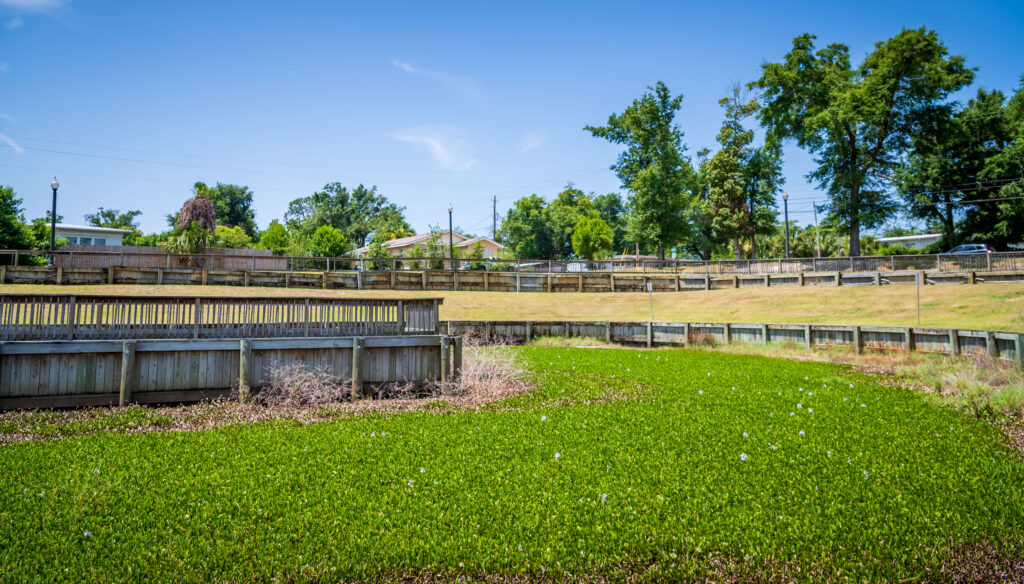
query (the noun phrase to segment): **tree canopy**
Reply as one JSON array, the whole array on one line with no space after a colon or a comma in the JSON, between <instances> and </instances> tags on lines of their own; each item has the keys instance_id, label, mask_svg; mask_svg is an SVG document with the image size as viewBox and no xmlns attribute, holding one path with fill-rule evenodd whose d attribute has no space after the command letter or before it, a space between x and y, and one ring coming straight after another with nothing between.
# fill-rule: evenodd
<instances>
[{"instance_id":1,"label":"tree canopy","mask_svg":"<svg viewBox=\"0 0 1024 584\"><path fill-rule=\"evenodd\" d=\"M951 106L943 101L974 79L962 56L951 56L935 32L924 28L905 29L892 38L878 43L858 68L851 65L848 46L836 43L815 51L814 35L804 34L794 39L792 49L781 63L762 64L762 76L751 85L763 91L759 118L771 141L792 140L813 154L817 168L808 175L828 193L827 212L850 233L850 255L860 255L860 229L880 226L896 210L888 184L915 134Z\"/></svg>"},{"instance_id":2,"label":"tree canopy","mask_svg":"<svg viewBox=\"0 0 1024 584\"><path fill-rule=\"evenodd\" d=\"M682 141L683 132L675 123L675 116L682 104L682 95L673 97L665 84L659 81L620 114L611 114L605 127L589 126L583 128L594 136L626 147L611 168L630 192L629 203L628 237L642 245L657 249L658 257L663 259L665 248L682 242L691 236L688 218L694 173L690 160L685 156L686 148Z\"/></svg>"},{"instance_id":3,"label":"tree canopy","mask_svg":"<svg viewBox=\"0 0 1024 584\"><path fill-rule=\"evenodd\" d=\"M309 196L296 199L290 203L285 215L287 229L300 237L310 237L320 226L329 225L341 231L349 241L359 246L365 246L369 235L378 230L391 231L413 231L404 217L404 208L392 203L374 187L368 188L361 184L350 190L337 181L325 185L323 189Z\"/></svg>"}]
</instances>

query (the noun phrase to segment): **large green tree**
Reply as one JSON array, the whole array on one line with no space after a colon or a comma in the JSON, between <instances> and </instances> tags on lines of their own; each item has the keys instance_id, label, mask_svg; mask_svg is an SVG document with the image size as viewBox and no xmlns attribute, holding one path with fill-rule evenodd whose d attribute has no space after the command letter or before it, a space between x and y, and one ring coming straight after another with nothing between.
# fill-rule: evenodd
<instances>
[{"instance_id":1,"label":"large green tree","mask_svg":"<svg viewBox=\"0 0 1024 584\"><path fill-rule=\"evenodd\" d=\"M751 243L748 257L756 257L755 236L773 233L777 217L775 196L782 182L781 165L781 151L776 144L754 147L754 132L744 127L744 121L757 113L758 101L745 98L741 87L733 87L729 96L722 98L719 103L725 110L725 120L717 138L722 147L701 167L708 183L708 207L716 233L725 240L731 242L736 259L742 258L741 239L749 239Z\"/></svg>"},{"instance_id":2,"label":"large green tree","mask_svg":"<svg viewBox=\"0 0 1024 584\"><path fill-rule=\"evenodd\" d=\"M361 247L365 245L370 235L377 231L412 231L404 216L404 208L392 203L374 187L368 188L361 184L351 190L336 181L309 196L296 199L290 203L284 216L288 230L300 238L309 238L320 226L329 225L341 231L348 241Z\"/></svg>"},{"instance_id":3,"label":"large green tree","mask_svg":"<svg viewBox=\"0 0 1024 584\"><path fill-rule=\"evenodd\" d=\"M573 249L578 257L588 260L602 259L611 255L614 238L612 230L608 224L602 219L598 213L594 212L591 216L580 218L573 231L572 238Z\"/></svg>"},{"instance_id":4,"label":"large green tree","mask_svg":"<svg viewBox=\"0 0 1024 584\"><path fill-rule=\"evenodd\" d=\"M574 251L573 242L573 233L577 224L582 218L590 216L594 211L593 199L570 183L547 205L546 212L547 222L552 233L553 257L557 259L568 259Z\"/></svg>"},{"instance_id":5,"label":"large green tree","mask_svg":"<svg viewBox=\"0 0 1024 584\"><path fill-rule=\"evenodd\" d=\"M33 238L30 230L26 227L22 207L22 200L17 197L15 192L10 186L0 186L0 249L31 249L33 245Z\"/></svg>"},{"instance_id":6,"label":"large green tree","mask_svg":"<svg viewBox=\"0 0 1024 584\"><path fill-rule=\"evenodd\" d=\"M628 237L643 246L657 250L658 257L663 260L666 247L684 242L691 237L687 214L691 204L691 194L694 172L682 140L683 133L674 120L682 102L682 95L673 97L665 84L659 81L620 114L611 114L605 127L588 126L584 128L595 136L626 147L611 168L630 192L629 205Z\"/></svg>"},{"instance_id":7,"label":"large green tree","mask_svg":"<svg viewBox=\"0 0 1024 584\"><path fill-rule=\"evenodd\" d=\"M1024 244L1024 75L1006 110L1012 141L998 153L986 160L985 167L979 175L982 184L998 186L997 192L986 192L972 198L976 203L973 213L968 213L964 229L976 241L987 241L1000 248L1013 244ZM983 203L982 199L993 199Z\"/></svg>"},{"instance_id":8,"label":"large green tree","mask_svg":"<svg viewBox=\"0 0 1024 584\"><path fill-rule=\"evenodd\" d=\"M539 195L533 195L518 199L507 213L501 224L501 235L509 252L517 258L536 259L549 259L554 257L555 249L553 241L553 231L547 220L546 201Z\"/></svg>"},{"instance_id":9,"label":"large green tree","mask_svg":"<svg viewBox=\"0 0 1024 584\"><path fill-rule=\"evenodd\" d=\"M758 116L772 141L792 140L813 154L818 167L808 176L828 192L828 213L850 233L850 255L860 255L860 229L879 226L896 210L887 186L914 136L949 105L944 103L950 94L968 85L974 79L962 56L952 56L934 31L923 29L905 29L888 40L878 42L859 67L852 67L847 46L836 43L815 51L813 35L805 34L794 39L792 49L780 63L762 64L762 76L751 85L763 90L763 107Z\"/></svg>"},{"instance_id":10,"label":"large green tree","mask_svg":"<svg viewBox=\"0 0 1024 584\"><path fill-rule=\"evenodd\" d=\"M99 227L127 230L131 232L123 238L123 245L136 245L139 238L142 236L137 219L142 213L138 210L130 210L122 212L118 209L106 209L100 206L95 213L89 213L84 216L87 224Z\"/></svg>"},{"instance_id":11,"label":"large green tree","mask_svg":"<svg viewBox=\"0 0 1024 584\"><path fill-rule=\"evenodd\" d=\"M601 218L610 228L613 234L612 250L621 252L626 244L627 211L621 196L617 193L608 193L593 197L593 207L599 214Z\"/></svg>"},{"instance_id":12,"label":"large green tree","mask_svg":"<svg viewBox=\"0 0 1024 584\"><path fill-rule=\"evenodd\" d=\"M1000 191L1000 185L981 181L981 177L990 159L1002 152L1012 142L1012 127L1004 93L997 91L979 90L964 108L947 116L937 118L934 126L916 135L913 150L896 175L908 215L942 227L943 247L949 248L972 236L974 230L989 231L998 210L997 206L979 205L973 209L965 203L994 196ZM969 211L972 216L970 233L957 228Z\"/></svg>"}]
</instances>

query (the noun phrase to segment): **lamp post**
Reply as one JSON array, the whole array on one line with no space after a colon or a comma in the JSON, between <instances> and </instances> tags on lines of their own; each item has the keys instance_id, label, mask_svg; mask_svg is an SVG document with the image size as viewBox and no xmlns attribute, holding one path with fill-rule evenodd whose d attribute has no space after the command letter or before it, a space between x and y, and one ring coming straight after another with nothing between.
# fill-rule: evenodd
<instances>
[{"instance_id":1,"label":"lamp post","mask_svg":"<svg viewBox=\"0 0 1024 584\"><path fill-rule=\"evenodd\" d=\"M788 219L788 193L784 192L783 196L784 204L785 237L785 256L788 260L790 257L790 239Z\"/></svg>"},{"instance_id":2,"label":"lamp post","mask_svg":"<svg viewBox=\"0 0 1024 584\"><path fill-rule=\"evenodd\" d=\"M454 254L452 226L452 221L453 207L450 203L448 207L449 217L449 234L450 256L453 275L454 276L456 269L455 259Z\"/></svg>"},{"instance_id":3,"label":"lamp post","mask_svg":"<svg viewBox=\"0 0 1024 584\"><path fill-rule=\"evenodd\" d=\"M57 193L59 186L58 180L54 177L50 184L53 193L51 219L50 242L50 258L51 266L54 262L55 238L56 203L57 201Z\"/></svg>"}]
</instances>

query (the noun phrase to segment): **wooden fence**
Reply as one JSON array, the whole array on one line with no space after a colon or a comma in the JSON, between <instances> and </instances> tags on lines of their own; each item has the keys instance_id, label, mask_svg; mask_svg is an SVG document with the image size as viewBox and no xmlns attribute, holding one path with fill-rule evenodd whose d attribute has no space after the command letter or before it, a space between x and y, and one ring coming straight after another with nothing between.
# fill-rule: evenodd
<instances>
[{"instance_id":1,"label":"wooden fence","mask_svg":"<svg viewBox=\"0 0 1024 584\"><path fill-rule=\"evenodd\" d=\"M1024 271L954 272L899 271L891 272L815 272L717 275L679 272L626 273L610 272L549 273L472 271L466 272L426 271L417 272L403 271L292 272L272 271L144 268L130 267L91 268L33 267L0 265L0 284L100 285L106 284L158 285L162 284L244 286L365 290L539 292L645 292L649 284L653 292L673 292L730 288L795 286L838 286L914 284L919 280L922 285L1024 282Z\"/></svg>"},{"instance_id":2,"label":"wooden fence","mask_svg":"<svg viewBox=\"0 0 1024 584\"><path fill-rule=\"evenodd\" d=\"M348 388L354 398L367 386L391 382L418 383L456 379L461 369L461 340L439 335L406 336L335 338L100 341L24 341L0 343L0 410L13 409L125 405L129 403L175 403L225 397L236 391L241 400L268 384L276 372L293 365L310 366Z\"/></svg>"},{"instance_id":3,"label":"wooden fence","mask_svg":"<svg viewBox=\"0 0 1024 584\"><path fill-rule=\"evenodd\" d=\"M924 254L920 255L728 260L623 259L590 261L580 260L483 259L455 258L454 266L456 273L473 271L559 274L605 272L719 274L792 274L812 272L881 272L916 271L942 272L999 271L1024 271L1024 252L998 252L978 254ZM346 271L454 271L451 258L424 258L390 257L380 259L276 256L267 250L233 250L219 249L191 255L166 254L158 247L115 247L75 246L63 248L53 253L53 266L68 268L89 268L132 267L172 269L185 268L224 270L319 272ZM0 265L44 264L51 254L47 252L24 250L0 250Z\"/></svg>"},{"instance_id":4,"label":"wooden fence","mask_svg":"<svg viewBox=\"0 0 1024 584\"><path fill-rule=\"evenodd\" d=\"M442 324L449 335L472 335L489 340L525 342L540 336L584 337L600 339L606 342L650 347L663 346L684 346L710 340L721 343L742 342L754 343L787 342L810 348L824 346L847 346L858 352L866 350L932 352L952 355L983 354L1024 367L1024 333L921 327L892 327L813 325L680 322L491 321L447 321Z\"/></svg>"},{"instance_id":5,"label":"wooden fence","mask_svg":"<svg viewBox=\"0 0 1024 584\"><path fill-rule=\"evenodd\" d=\"M0 294L0 341L148 339L198 339L373 336L437 334L439 306L443 301L437 298L413 299L265 298L146 296L129 297L82 295L38 295Z\"/></svg>"}]
</instances>

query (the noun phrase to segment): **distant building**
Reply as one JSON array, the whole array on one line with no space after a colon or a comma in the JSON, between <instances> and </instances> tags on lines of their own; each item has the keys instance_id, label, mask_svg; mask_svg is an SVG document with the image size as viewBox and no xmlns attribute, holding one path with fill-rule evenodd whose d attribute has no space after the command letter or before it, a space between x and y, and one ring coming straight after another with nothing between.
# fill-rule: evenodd
<instances>
[{"instance_id":1,"label":"distant building","mask_svg":"<svg viewBox=\"0 0 1024 584\"><path fill-rule=\"evenodd\" d=\"M66 238L68 245L120 246L125 235L130 234L130 230L66 224L59 223L55 225L55 234L57 238Z\"/></svg>"},{"instance_id":2,"label":"distant building","mask_svg":"<svg viewBox=\"0 0 1024 584\"><path fill-rule=\"evenodd\" d=\"M444 251L443 255L447 257L449 249L449 238L456 248L465 257L475 246L479 242L483 248L483 254L485 258L497 258L505 246L485 237L479 237L469 238L457 233L449 234L448 230L438 234ZM429 233L388 240L385 244L391 256L407 257L412 250L418 247L426 250L427 242L434 234ZM363 257L368 253L369 245L354 250L355 257Z\"/></svg>"},{"instance_id":3,"label":"distant building","mask_svg":"<svg viewBox=\"0 0 1024 584\"><path fill-rule=\"evenodd\" d=\"M912 235L888 237L878 238L877 242L889 245L901 245L916 249L922 249L941 240L942 234L925 234L923 235Z\"/></svg>"}]
</instances>

